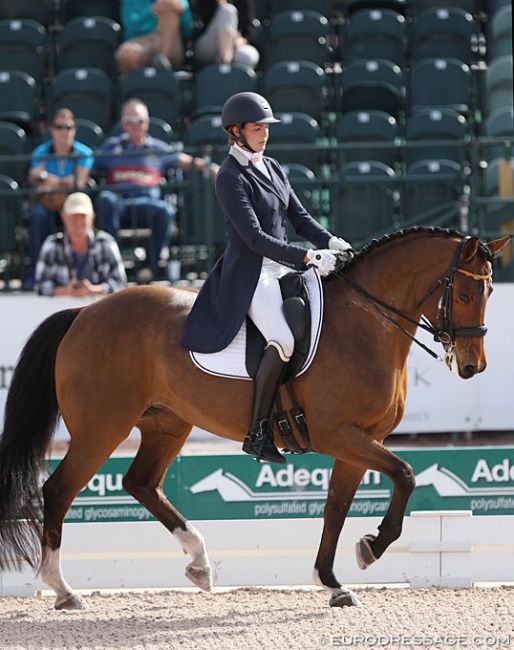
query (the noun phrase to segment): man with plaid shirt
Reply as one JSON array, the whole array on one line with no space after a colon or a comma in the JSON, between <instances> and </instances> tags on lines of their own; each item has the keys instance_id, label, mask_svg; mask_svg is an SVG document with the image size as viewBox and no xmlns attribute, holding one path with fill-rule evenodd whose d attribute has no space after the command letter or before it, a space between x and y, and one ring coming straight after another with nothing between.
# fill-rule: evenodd
<instances>
[{"instance_id":1,"label":"man with plaid shirt","mask_svg":"<svg viewBox=\"0 0 514 650\"><path fill-rule=\"evenodd\" d=\"M43 242L36 268L36 288L40 295L54 296L63 295L81 297L111 293L124 287L126 283L126 275L118 245L113 237L107 233L93 228L94 212L91 200L85 193L77 192L66 197L61 215L65 228L64 233L58 233L50 236Z\"/></svg>"}]
</instances>

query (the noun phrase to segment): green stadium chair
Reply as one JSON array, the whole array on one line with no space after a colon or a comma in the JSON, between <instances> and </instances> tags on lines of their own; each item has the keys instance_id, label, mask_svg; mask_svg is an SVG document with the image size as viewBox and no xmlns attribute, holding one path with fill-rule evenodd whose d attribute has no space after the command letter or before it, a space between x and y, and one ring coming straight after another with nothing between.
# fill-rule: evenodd
<instances>
[{"instance_id":1,"label":"green stadium chair","mask_svg":"<svg viewBox=\"0 0 514 650\"><path fill-rule=\"evenodd\" d=\"M328 86L326 74L320 66L308 61L286 61L273 64L265 70L262 81L263 92L275 112L286 113L294 113L300 108L304 112L320 122L327 107L327 92Z\"/></svg>"},{"instance_id":2,"label":"green stadium chair","mask_svg":"<svg viewBox=\"0 0 514 650\"><path fill-rule=\"evenodd\" d=\"M512 55L505 55L497 58L490 62L488 69L486 71L486 81L487 115L500 108L513 106L513 59Z\"/></svg>"},{"instance_id":3,"label":"green stadium chair","mask_svg":"<svg viewBox=\"0 0 514 650\"><path fill-rule=\"evenodd\" d=\"M57 59L57 67L59 71L70 68L76 68L87 67L101 69L114 79L118 76L118 70L115 53L120 42L121 26L111 19L101 16L75 18L64 25L60 39L59 53Z\"/></svg>"},{"instance_id":4,"label":"green stadium chair","mask_svg":"<svg viewBox=\"0 0 514 650\"><path fill-rule=\"evenodd\" d=\"M362 9L351 14L345 28L344 35L341 40L342 48L342 59L349 62L358 59L386 59L401 67L404 63L407 38L407 25L404 15L392 10L374 8L372 9Z\"/></svg>"},{"instance_id":5,"label":"green stadium chair","mask_svg":"<svg viewBox=\"0 0 514 650\"><path fill-rule=\"evenodd\" d=\"M0 159L0 174L6 175L11 177L20 185L25 183L27 179L27 175L28 161L20 158L19 160L13 159L12 156L18 156L23 157L28 151L27 137L25 131L19 125L9 122L0 122Z\"/></svg>"},{"instance_id":6,"label":"green stadium chair","mask_svg":"<svg viewBox=\"0 0 514 650\"><path fill-rule=\"evenodd\" d=\"M485 160L493 160L497 158L501 158L510 157L510 151L514 151L514 109L511 105L494 110L484 122L483 135L487 138L492 138L501 139L501 142L488 144L482 138L480 141L482 151L482 155Z\"/></svg>"},{"instance_id":7,"label":"green stadium chair","mask_svg":"<svg viewBox=\"0 0 514 650\"><path fill-rule=\"evenodd\" d=\"M101 145L105 138L105 134L103 130L99 125L92 121L84 118L76 118L76 134L75 139L80 142L94 149Z\"/></svg>"},{"instance_id":8,"label":"green stadium chair","mask_svg":"<svg viewBox=\"0 0 514 650\"><path fill-rule=\"evenodd\" d=\"M228 139L227 135L221 126L221 115L204 115L193 120L184 133L184 145L194 150L195 155L204 155L207 146L213 162L221 163L226 156L228 148L227 143Z\"/></svg>"},{"instance_id":9,"label":"green stadium chair","mask_svg":"<svg viewBox=\"0 0 514 650\"><path fill-rule=\"evenodd\" d=\"M196 117L209 114L220 114L225 101L234 94L240 92L257 92L257 76L254 70L247 66L238 64L213 64L204 66L195 73L193 81L193 100L194 104L193 115Z\"/></svg>"},{"instance_id":10,"label":"green stadium chair","mask_svg":"<svg viewBox=\"0 0 514 650\"><path fill-rule=\"evenodd\" d=\"M0 70L0 120L11 121L22 126L25 130L29 130L33 121L36 117L39 109L40 93L40 89L33 77L22 71L14 70Z\"/></svg>"},{"instance_id":11,"label":"green stadium chair","mask_svg":"<svg viewBox=\"0 0 514 650\"><path fill-rule=\"evenodd\" d=\"M467 121L461 114L451 109L443 108L434 108L430 109L420 109L407 118L405 128L405 150L404 160L406 164L410 165L418 160L437 158L451 160L461 165L470 158L469 146L470 142L470 135ZM430 146L432 142L435 146Z\"/></svg>"},{"instance_id":12,"label":"green stadium chair","mask_svg":"<svg viewBox=\"0 0 514 650\"><path fill-rule=\"evenodd\" d=\"M450 108L464 114L470 114L473 109L473 83L470 69L468 65L456 59L448 58L427 58L413 63L410 75L410 110L412 111L424 108Z\"/></svg>"},{"instance_id":13,"label":"green stadium chair","mask_svg":"<svg viewBox=\"0 0 514 650\"><path fill-rule=\"evenodd\" d=\"M48 89L47 99L49 108L49 114L53 114L59 108L69 108L77 118L89 119L97 124L105 131L109 129L112 123L114 96L112 81L104 71L93 68L72 68L60 71L52 81Z\"/></svg>"},{"instance_id":14,"label":"green stadium chair","mask_svg":"<svg viewBox=\"0 0 514 650\"><path fill-rule=\"evenodd\" d=\"M270 140L266 148L266 154L277 159L282 163L296 163L315 171L324 162L322 149L317 145L322 131L317 121L307 114L298 112L288 113L275 112L275 116L282 122L270 125Z\"/></svg>"},{"instance_id":15,"label":"green stadium chair","mask_svg":"<svg viewBox=\"0 0 514 650\"><path fill-rule=\"evenodd\" d=\"M295 9L291 11L282 12L272 16L267 34L267 41L266 60L268 65L282 61L306 60L322 67L331 59L331 51L329 47L331 32L331 26L327 18L317 11Z\"/></svg>"},{"instance_id":16,"label":"green stadium chair","mask_svg":"<svg viewBox=\"0 0 514 650\"><path fill-rule=\"evenodd\" d=\"M508 55L512 56L513 51L512 38L512 5L510 4L501 8L492 15L487 26L487 31L488 55L490 61L499 57Z\"/></svg>"},{"instance_id":17,"label":"green stadium chair","mask_svg":"<svg viewBox=\"0 0 514 650\"><path fill-rule=\"evenodd\" d=\"M419 12L413 22L413 31L411 41L411 55L414 60L418 61L424 58L452 58L470 64L475 57L474 49L476 45L479 29L473 17L470 13L456 7L436 7Z\"/></svg>"},{"instance_id":18,"label":"green stadium chair","mask_svg":"<svg viewBox=\"0 0 514 650\"><path fill-rule=\"evenodd\" d=\"M0 60L11 69L19 70L31 75L39 85L42 81L45 73L46 53L46 44L47 34L44 26L32 19L5 19L0 21Z\"/></svg>"},{"instance_id":19,"label":"green stadium chair","mask_svg":"<svg viewBox=\"0 0 514 650\"><path fill-rule=\"evenodd\" d=\"M336 163L338 167L347 162L364 161L372 160L381 162L394 169L399 162L398 147L396 146L399 142L399 127L395 118L387 113L377 110L368 111L351 111L342 115L336 124L335 134L338 145L352 145L337 151Z\"/></svg>"}]
</instances>

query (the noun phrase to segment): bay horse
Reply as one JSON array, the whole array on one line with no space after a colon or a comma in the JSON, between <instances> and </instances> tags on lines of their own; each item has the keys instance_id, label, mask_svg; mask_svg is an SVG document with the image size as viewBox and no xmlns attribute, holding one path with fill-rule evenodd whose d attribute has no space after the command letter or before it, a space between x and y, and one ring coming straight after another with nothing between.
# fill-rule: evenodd
<instances>
[{"instance_id":1,"label":"bay horse","mask_svg":"<svg viewBox=\"0 0 514 650\"><path fill-rule=\"evenodd\" d=\"M75 497L136 425L142 434L139 449L123 480L123 487L172 533L191 559L185 575L201 589L211 590L212 574L203 537L165 498L162 488L165 473L185 443L193 425L234 441L243 441L250 418L253 387L248 381L215 377L199 370L178 343L184 322L196 296L192 291L156 286L143 286L124 289L85 307L57 312L41 323L25 344L15 368L6 403L3 434L0 440L0 568L20 569L24 561L39 569L42 580L56 593L56 609L82 609L82 597L69 586L62 575L60 553L64 517ZM346 265L324 279L324 322L316 355L309 369L292 382L308 423L313 450L335 459L324 511L323 531L314 567L314 581L328 590L332 606L360 605L359 599L334 576L333 565L338 539L356 491L367 469L379 471L391 479L395 489L377 535L364 535L355 548L361 569L376 561L400 535L408 499L416 484L411 467L381 444L403 417L407 386L407 356L422 315L425 327L442 343L448 368L467 380L486 368L484 345L486 302L492 290L492 263L497 252L511 240L511 235L486 243L451 230L415 226L370 242ZM45 459L60 414L72 438L66 455L41 488Z\"/></svg>"}]
</instances>

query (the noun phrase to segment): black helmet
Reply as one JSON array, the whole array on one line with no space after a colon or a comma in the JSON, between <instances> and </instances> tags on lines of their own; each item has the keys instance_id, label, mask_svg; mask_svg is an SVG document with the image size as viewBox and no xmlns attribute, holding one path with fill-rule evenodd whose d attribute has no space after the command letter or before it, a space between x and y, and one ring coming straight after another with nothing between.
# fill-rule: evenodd
<instances>
[{"instance_id":1,"label":"black helmet","mask_svg":"<svg viewBox=\"0 0 514 650\"><path fill-rule=\"evenodd\" d=\"M223 129L227 131L229 126L236 125L240 126L246 123L277 123L281 120L274 118L272 110L269 104L265 98L258 94L253 92L243 92L234 95L227 100L223 106L221 119Z\"/></svg>"}]
</instances>

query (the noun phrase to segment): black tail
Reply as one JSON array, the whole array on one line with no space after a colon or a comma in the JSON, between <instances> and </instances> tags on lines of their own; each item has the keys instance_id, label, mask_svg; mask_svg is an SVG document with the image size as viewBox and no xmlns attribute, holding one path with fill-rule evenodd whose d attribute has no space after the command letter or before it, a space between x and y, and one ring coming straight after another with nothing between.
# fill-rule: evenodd
<instances>
[{"instance_id":1,"label":"black tail","mask_svg":"<svg viewBox=\"0 0 514 650\"><path fill-rule=\"evenodd\" d=\"M65 334L81 309L69 309L53 314L40 324L25 344L13 373L6 401L3 433L0 439L0 570L10 568L20 569L24 560L35 567L40 553L42 532L41 514L42 510L41 481L45 466L45 456L55 431L59 416L59 410L55 388L55 361L57 350Z\"/></svg>"}]
</instances>

